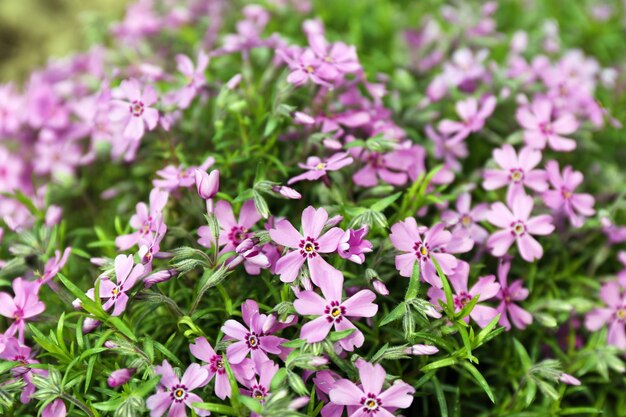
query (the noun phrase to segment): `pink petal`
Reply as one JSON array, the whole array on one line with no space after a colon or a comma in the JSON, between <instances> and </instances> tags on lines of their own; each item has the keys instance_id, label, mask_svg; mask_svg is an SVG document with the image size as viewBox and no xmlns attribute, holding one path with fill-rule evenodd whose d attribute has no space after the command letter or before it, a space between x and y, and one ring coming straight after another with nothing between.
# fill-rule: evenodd
<instances>
[{"instance_id":1,"label":"pink petal","mask_svg":"<svg viewBox=\"0 0 626 417\"><path fill-rule=\"evenodd\" d=\"M161 391L149 397L146 401L146 405L150 412L150 417L161 417L167 410L172 402L171 396L169 392L165 391Z\"/></svg>"},{"instance_id":2,"label":"pink petal","mask_svg":"<svg viewBox=\"0 0 626 417\"><path fill-rule=\"evenodd\" d=\"M208 371L196 363L192 363L187 369L183 375L181 379L181 383L186 386L189 390L193 390L198 387L200 387L203 383L208 377Z\"/></svg>"},{"instance_id":3,"label":"pink petal","mask_svg":"<svg viewBox=\"0 0 626 417\"><path fill-rule=\"evenodd\" d=\"M376 295L371 290L361 290L346 300L342 304L346 309L345 315L349 317L372 317L378 312L378 306L372 302L376 299Z\"/></svg>"},{"instance_id":4,"label":"pink petal","mask_svg":"<svg viewBox=\"0 0 626 417\"><path fill-rule=\"evenodd\" d=\"M321 296L316 293L312 291L302 291L296 296L298 297L293 304L296 311L301 315L321 315L324 313L324 309L327 303Z\"/></svg>"},{"instance_id":5,"label":"pink petal","mask_svg":"<svg viewBox=\"0 0 626 417\"><path fill-rule=\"evenodd\" d=\"M194 357L208 363L216 354L214 350L205 337L199 337L195 339L194 343L189 345L190 351Z\"/></svg>"},{"instance_id":6,"label":"pink petal","mask_svg":"<svg viewBox=\"0 0 626 417\"><path fill-rule=\"evenodd\" d=\"M293 282L298 276L300 269L307 259L304 257L296 250L291 252L279 259L276 265L276 273L280 275L281 281L286 282Z\"/></svg>"},{"instance_id":7,"label":"pink petal","mask_svg":"<svg viewBox=\"0 0 626 417\"><path fill-rule=\"evenodd\" d=\"M543 249L537 240L533 238L530 234L527 233L517 239L517 243L520 254L522 258L528 262L532 262L536 259L540 259L543 255Z\"/></svg>"},{"instance_id":8,"label":"pink petal","mask_svg":"<svg viewBox=\"0 0 626 417\"><path fill-rule=\"evenodd\" d=\"M302 216L302 226L305 237L312 237L316 239L320 236L322 230L325 224L328 219L328 214L325 209L321 208L317 209L311 206L309 206L303 211Z\"/></svg>"},{"instance_id":9,"label":"pink petal","mask_svg":"<svg viewBox=\"0 0 626 417\"><path fill-rule=\"evenodd\" d=\"M321 316L303 325L301 329L300 337L307 340L308 343L315 343L324 340L330 331L332 327L333 323L328 321L325 316Z\"/></svg>"},{"instance_id":10,"label":"pink petal","mask_svg":"<svg viewBox=\"0 0 626 417\"><path fill-rule=\"evenodd\" d=\"M502 230L491 235L487 241L487 245L491 252L493 256L500 257L505 255L515 240L515 237L507 230Z\"/></svg>"},{"instance_id":11,"label":"pink petal","mask_svg":"<svg viewBox=\"0 0 626 417\"><path fill-rule=\"evenodd\" d=\"M236 222L232 207L230 203L226 201L220 200L215 206L214 212L219 222L220 226L226 230L229 230L239 225Z\"/></svg>"},{"instance_id":12,"label":"pink petal","mask_svg":"<svg viewBox=\"0 0 626 417\"><path fill-rule=\"evenodd\" d=\"M341 379L336 381L334 385L329 394L332 403L343 405L360 405L360 399L366 395L355 384L346 379Z\"/></svg>"},{"instance_id":13,"label":"pink petal","mask_svg":"<svg viewBox=\"0 0 626 417\"><path fill-rule=\"evenodd\" d=\"M242 324L237 321L231 319L227 320L221 328L221 331L232 338L238 340L244 340L249 330L245 328Z\"/></svg>"},{"instance_id":14,"label":"pink petal","mask_svg":"<svg viewBox=\"0 0 626 417\"><path fill-rule=\"evenodd\" d=\"M363 360L357 361L356 366L358 370L363 391L368 394L371 393L377 395L381 392L384 381L385 383L386 372L380 364L371 364Z\"/></svg>"},{"instance_id":15,"label":"pink petal","mask_svg":"<svg viewBox=\"0 0 626 417\"><path fill-rule=\"evenodd\" d=\"M532 218L527 221L526 224L529 233L536 235L548 235L552 233L555 228L552 223L552 217L549 215L541 215Z\"/></svg>"},{"instance_id":16,"label":"pink petal","mask_svg":"<svg viewBox=\"0 0 626 417\"><path fill-rule=\"evenodd\" d=\"M227 358L230 363L236 364L240 363L245 359L247 355L250 350L245 341L239 341L232 344L227 347Z\"/></svg>"},{"instance_id":17,"label":"pink petal","mask_svg":"<svg viewBox=\"0 0 626 417\"><path fill-rule=\"evenodd\" d=\"M326 232L325 234L318 239L319 247L318 252L323 253L331 253L336 251L339 242L343 236L344 232L343 230L337 227L334 227Z\"/></svg>"},{"instance_id":18,"label":"pink petal","mask_svg":"<svg viewBox=\"0 0 626 417\"><path fill-rule=\"evenodd\" d=\"M411 386L401 381L396 381L393 385L378 396L385 407L399 408L404 409L410 407L413 400L413 394L415 393L415 389Z\"/></svg>"},{"instance_id":19,"label":"pink petal","mask_svg":"<svg viewBox=\"0 0 626 417\"><path fill-rule=\"evenodd\" d=\"M275 224L274 228L269 231L270 236L272 240L280 245L285 246L291 248L298 248L300 241L304 239L297 230L293 226L288 220L282 220Z\"/></svg>"}]
</instances>

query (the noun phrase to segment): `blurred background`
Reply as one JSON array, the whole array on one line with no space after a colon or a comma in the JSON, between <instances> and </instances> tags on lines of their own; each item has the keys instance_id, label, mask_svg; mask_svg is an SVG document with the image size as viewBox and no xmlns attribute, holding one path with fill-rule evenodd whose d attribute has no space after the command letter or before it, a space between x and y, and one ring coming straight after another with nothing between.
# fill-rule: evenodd
<instances>
[{"instance_id":1,"label":"blurred background","mask_svg":"<svg viewBox=\"0 0 626 417\"><path fill-rule=\"evenodd\" d=\"M67 56L72 51L84 50L96 39L100 39L111 21L122 19L128 0L0 0L0 83L13 80L21 81L28 75L29 71L45 64L50 58Z\"/></svg>"}]
</instances>

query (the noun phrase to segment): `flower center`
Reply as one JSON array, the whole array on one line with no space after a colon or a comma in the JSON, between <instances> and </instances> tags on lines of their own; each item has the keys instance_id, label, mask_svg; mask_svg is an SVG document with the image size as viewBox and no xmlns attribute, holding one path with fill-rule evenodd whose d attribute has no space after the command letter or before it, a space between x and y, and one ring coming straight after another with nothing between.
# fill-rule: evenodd
<instances>
[{"instance_id":1,"label":"flower center","mask_svg":"<svg viewBox=\"0 0 626 417\"><path fill-rule=\"evenodd\" d=\"M211 359L209 364L210 370L214 373L224 374L225 373L224 364L223 360L222 355L214 355Z\"/></svg>"},{"instance_id":2,"label":"flower center","mask_svg":"<svg viewBox=\"0 0 626 417\"><path fill-rule=\"evenodd\" d=\"M472 219L470 215L468 214L466 214L462 216L461 220L461 224L465 227L469 227L472 223Z\"/></svg>"},{"instance_id":3,"label":"flower center","mask_svg":"<svg viewBox=\"0 0 626 417\"><path fill-rule=\"evenodd\" d=\"M260 385L254 385L252 388L252 394L251 396L256 399L261 401L265 399L267 396L267 390L264 386Z\"/></svg>"},{"instance_id":4,"label":"flower center","mask_svg":"<svg viewBox=\"0 0 626 417\"><path fill-rule=\"evenodd\" d=\"M258 348L260 344L259 334L258 336L256 333L252 332L253 333L249 333L246 337L246 341L249 348L254 350Z\"/></svg>"},{"instance_id":5,"label":"flower center","mask_svg":"<svg viewBox=\"0 0 626 417\"><path fill-rule=\"evenodd\" d=\"M326 164L322 162L321 162L317 164L315 168L317 170L324 170L326 168Z\"/></svg>"},{"instance_id":6,"label":"flower center","mask_svg":"<svg viewBox=\"0 0 626 417\"><path fill-rule=\"evenodd\" d=\"M331 323L334 322L338 323L342 321L344 315L345 315L346 311L345 307L342 306L339 301L333 301L325 307L325 313L327 316L327 321Z\"/></svg>"},{"instance_id":7,"label":"flower center","mask_svg":"<svg viewBox=\"0 0 626 417\"><path fill-rule=\"evenodd\" d=\"M568 189L564 187L563 187L561 191L564 199L570 199L572 196L572 192Z\"/></svg>"},{"instance_id":8,"label":"flower center","mask_svg":"<svg viewBox=\"0 0 626 417\"><path fill-rule=\"evenodd\" d=\"M370 413L376 413L383 402L373 393L368 393L366 397L361 398L360 403L363 407L365 412Z\"/></svg>"},{"instance_id":9,"label":"flower center","mask_svg":"<svg viewBox=\"0 0 626 417\"><path fill-rule=\"evenodd\" d=\"M187 398L188 394L187 389L188 388L183 385L174 385L176 386L172 387L171 396L174 401L179 403L183 401Z\"/></svg>"},{"instance_id":10,"label":"flower center","mask_svg":"<svg viewBox=\"0 0 626 417\"><path fill-rule=\"evenodd\" d=\"M311 237L307 237L306 239L300 241L299 248L300 246L300 254L304 257L312 258L316 256L319 248L319 244L315 239Z\"/></svg>"},{"instance_id":11,"label":"flower center","mask_svg":"<svg viewBox=\"0 0 626 417\"><path fill-rule=\"evenodd\" d=\"M623 308L618 309L615 315L618 320L622 321L626 320L626 308L622 307Z\"/></svg>"},{"instance_id":12,"label":"flower center","mask_svg":"<svg viewBox=\"0 0 626 417\"><path fill-rule=\"evenodd\" d=\"M461 309L467 304L471 301L472 297L469 293L465 292L462 292L455 296L454 297L454 302L455 306L457 309Z\"/></svg>"},{"instance_id":13,"label":"flower center","mask_svg":"<svg viewBox=\"0 0 626 417\"><path fill-rule=\"evenodd\" d=\"M429 258L429 248L428 244L420 242L415 242L413 247L416 257L420 260L424 261Z\"/></svg>"},{"instance_id":14,"label":"flower center","mask_svg":"<svg viewBox=\"0 0 626 417\"><path fill-rule=\"evenodd\" d=\"M524 173L521 169L517 168L513 169L511 169L510 174L510 178L513 182L517 183L521 182L524 178Z\"/></svg>"},{"instance_id":15,"label":"flower center","mask_svg":"<svg viewBox=\"0 0 626 417\"><path fill-rule=\"evenodd\" d=\"M309 65L305 67L306 72L309 73L313 73L315 70L313 66Z\"/></svg>"},{"instance_id":16,"label":"flower center","mask_svg":"<svg viewBox=\"0 0 626 417\"><path fill-rule=\"evenodd\" d=\"M116 287L114 287L111 292L113 298L117 298L117 297L121 291L120 287L118 286Z\"/></svg>"},{"instance_id":17,"label":"flower center","mask_svg":"<svg viewBox=\"0 0 626 417\"><path fill-rule=\"evenodd\" d=\"M141 101L135 100L131 102L130 109L131 114L135 117L139 117L143 114L144 110L144 105Z\"/></svg>"},{"instance_id":18,"label":"flower center","mask_svg":"<svg viewBox=\"0 0 626 417\"><path fill-rule=\"evenodd\" d=\"M234 226L231 230L228 235L228 239L236 246L238 246L241 242L249 237L249 234L246 228L242 226Z\"/></svg>"},{"instance_id":19,"label":"flower center","mask_svg":"<svg viewBox=\"0 0 626 417\"><path fill-rule=\"evenodd\" d=\"M513 234L519 236L520 236L524 235L526 231L526 227L522 221L517 221L511 225L511 229Z\"/></svg>"}]
</instances>

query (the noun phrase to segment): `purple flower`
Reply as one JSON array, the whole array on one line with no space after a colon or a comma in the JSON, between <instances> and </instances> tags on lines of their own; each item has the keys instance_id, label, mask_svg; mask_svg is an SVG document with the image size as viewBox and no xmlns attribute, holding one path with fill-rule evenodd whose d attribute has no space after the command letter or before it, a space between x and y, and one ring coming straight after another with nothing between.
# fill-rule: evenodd
<instances>
[{"instance_id":1,"label":"purple flower","mask_svg":"<svg viewBox=\"0 0 626 417\"><path fill-rule=\"evenodd\" d=\"M534 205L533 200L530 196L518 195L513 202L512 211L500 202L493 203L487 221L502 229L492 234L487 241L487 245L494 256L499 257L504 256L512 244L516 242L522 258L528 262L532 262L536 259L540 259L543 255L543 248L531 235L548 235L553 232L552 217L548 215L541 215L529 218Z\"/></svg>"},{"instance_id":2,"label":"purple flower","mask_svg":"<svg viewBox=\"0 0 626 417\"><path fill-rule=\"evenodd\" d=\"M500 285L496 283L493 275L478 278L478 280L472 288L468 290L469 263L461 261L455 271L448 278L455 292L453 299L455 308L455 312L458 312L475 297L478 296L478 302L471 311L470 316L480 327L484 327L499 314L495 308L478 304L484 301L494 298L500 290ZM438 306L437 300L441 300L445 302L445 294L443 290L432 286L428 291L431 303ZM469 322L469 317L465 317L464 320Z\"/></svg>"},{"instance_id":3,"label":"purple flower","mask_svg":"<svg viewBox=\"0 0 626 417\"><path fill-rule=\"evenodd\" d=\"M23 344L12 336L5 340L5 347L0 355L0 359L18 362L21 364L11 369L11 373L18 379L26 384L21 390L20 400L23 404L27 404L36 390L32 380L34 374L46 377L48 376L48 370L31 368L27 365L40 363L35 359L35 355L31 348Z\"/></svg>"},{"instance_id":4,"label":"purple flower","mask_svg":"<svg viewBox=\"0 0 626 417\"><path fill-rule=\"evenodd\" d=\"M328 171L336 171L352 163L353 159L348 153L342 152L343 153L338 153L325 160L322 160L317 157L308 157L306 164L298 163L299 167L308 171L290 179L287 183L290 185L296 182L304 180L314 181L319 179L326 175Z\"/></svg>"},{"instance_id":5,"label":"purple flower","mask_svg":"<svg viewBox=\"0 0 626 417\"><path fill-rule=\"evenodd\" d=\"M264 403L270 394L270 388L271 382L280 367L270 360L261 361L256 359L255 364L256 372L259 378L253 377L243 383L247 389L242 389L241 392L246 395L256 399L262 403ZM253 417L257 415L252 412Z\"/></svg>"},{"instance_id":6,"label":"purple flower","mask_svg":"<svg viewBox=\"0 0 626 417\"><path fill-rule=\"evenodd\" d=\"M216 353L205 337L198 337L189 347L193 356L208 364L203 367L208 371L207 378L204 384L208 384L213 377L215 377L215 387L214 389L216 396L223 400L232 395L231 387L224 363L223 355ZM246 359L240 363L230 365L237 380L243 384L245 380L250 380L254 375L254 368L251 361Z\"/></svg>"},{"instance_id":7,"label":"purple flower","mask_svg":"<svg viewBox=\"0 0 626 417\"><path fill-rule=\"evenodd\" d=\"M410 217L393 225L391 229L390 239L394 247L404 253L395 257L395 265L401 276L410 277L413 271L414 263L419 262L420 278L432 285L438 287L443 286L434 265L433 258L439 265L443 273L447 275L451 274L457 266L458 260L450 253L458 253L469 249L462 247L457 250L450 251L449 245L456 246L456 242L452 242L452 234L444 229L444 225L439 223L429 229L418 226L414 218Z\"/></svg>"},{"instance_id":8,"label":"purple flower","mask_svg":"<svg viewBox=\"0 0 626 417\"><path fill-rule=\"evenodd\" d=\"M354 411L349 413L349 417L362 417L366 416L377 417L391 417L396 409L408 408L413 400L414 388L399 379L386 390L382 390L387 375L383 367L379 364L371 364L361 360L356 364L359 373L361 385L359 386L346 379L336 380L329 394L331 402L335 404L348 406L350 411L351 406L355 407Z\"/></svg>"},{"instance_id":9,"label":"purple flower","mask_svg":"<svg viewBox=\"0 0 626 417\"><path fill-rule=\"evenodd\" d=\"M65 404L59 397L57 399L48 404L42 411L42 417L66 417L67 411Z\"/></svg>"},{"instance_id":10,"label":"purple flower","mask_svg":"<svg viewBox=\"0 0 626 417\"><path fill-rule=\"evenodd\" d=\"M325 209L309 206L302 213L302 224L303 234L299 233L288 220L281 220L269 231L271 239L278 244L295 250L289 252L276 263L276 273L280 274L281 282L293 282L296 278L302 265L306 262L309 268L311 278L315 284L318 278L328 273L337 279L343 275L323 259L320 254L332 253L336 251L340 240L344 233L339 227L333 227L322 235L322 231L328 219L328 214Z\"/></svg>"},{"instance_id":11,"label":"purple flower","mask_svg":"<svg viewBox=\"0 0 626 417\"><path fill-rule=\"evenodd\" d=\"M220 227L220 232L218 240L218 246L222 247L220 254L231 252L235 252L238 246L246 240L254 236L250 229L262 218L256 209L253 200L248 200L242 205L238 221L235 219L232 207L227 201L218 201L215 207L215 214ZM209 248L213 246L214 240L209 226L201 226L198 230L199 237L198 242L201 245ZM245 259L244 266L249 274L257 276L260 272L260 268L258 264Z\"/></svg>"},{"instance_id":12,"label":"purple flower","mask_svg":"<svg viewBox=\"0 0 626 417\"><path fill-rule=\"evenodd\" d=\"M44 267L44 271L41 277L37 281L41 284L47 283L54 278L65 264L71 252L71 248L69 247L63 251L63 254L58 250L55 251L55 257L49 259L46 263Z\"/></svg>"},{"instance_id":13,"label":"purple flower","mask_svg":"<svg viewBox=\"0 0 626 417\"><path fill-rule=\"evenodd\" d=\"M342 42L338 42L330 45L323 34L311 34L308 38L311 48L320 60L320 73L325 74L326 79L334 80L345 74L358 72L362 69L358 59L355 47L346 45Z\"/></svg>"},{"instance_id":14,"label":"purple flower","mask_svg":"<svg viewBox=\"0 0 626 417\"><path fill-rule=\"evenodd\" d=\"M517 110L516 117L518 122L524 129L524 138L527 145L537 149L542 149L546 147L546 142L552 150L565 152L570 151L576 148L576 142L571 139L560 135L568 135L576 131L578 127L578 123L573 115L568 113L563 114L555 120L553 120L553 105L548 99L536 99L528 106L522 107Z\"/></svg>"},{"instance_id":15,"label":"purple flower","mask_svg":"<svg viewBox=\"0 0 626 417\"><path fill-rule=\"evenodd\" d=\"M107 380L108 387L114 388L122 385L129 381L136 372L136 368L123 368L115 370L111 373Z\"/></svg>"},{"instance_id":16,"label":"purple flower","mask_svg":"<svg viewBox=\"0 0 626 417\"><path fill-rule=\"evenodd\" d=\"M618 282L615 281L604 284L600 291L600 297L606 306L601 308L596 308L587 314L585 318L585 325L589 331L596 331L605 325L608 326L608 344L615 346L622 350L626 350L626 334L625 330L626 318L626 293Z\"/></svg>"},{"instance_id":17,"label":"purple flower","mask_svg":"<svg viewBox=\"0 0 626 417\"><path fill-rule=\"evenodd\" d=\"M186 78L187 82L185 86L178 92L177 97L178 104L181 109L186 109L197 94L200 89L206 85L206 78L204 73L209 63L209 56L204 52L200 50L197 60L198 63L196 67L188 56L181 54L176 55L177 68Z\"/></svg>"},{"instance_id":18,"label":"purple flower","mask_svg":"<svg viewBox=\"0 0 626 417\"><path fill-rule=\"evenodd\" d=\"M159 229L163 227L162 216L162 211L167 203L169 197L169 193L155 187L150 193L149 202L149 206L142 202L138 203L136 207L136 214L131 217L130 222L131 227L137 231L127 235L118 236L115 241L117 247L121 250L125 250L129 249L140 242L140 241L153 233L164 233Z\"/></svg>"},{"instance_id":19,"label":"purple flower","mask_svg":"<svg viewBox=\"0 0 626 417\"><path fill-rule=\"evenodd\" d=\"M456 104L456 110L462 121L458 122L449 120L444 120L440 122L438 128L441 133L449 136L452 143L465 139L472 133L480 131L483 127L487 118L493 113L496 105L496 98L493 96L489 96L481 100L480 104L476 99L471 97Z\"/></svg>"},{"instance_id":20,"label":"purple flower","mask_svg":"<svg viewBox=\"0 0 626 417\"><path fill-rule=\"evenodd\" d=\"M212 170L210 174L203 170L197 169L195 172L195 182L197 191L200 197L206 200L213 199L219 190L219 170Z\"/></svg>"},{"instance_id":21,"label":"purple flower","mask_svg":"<svg viewBox=\"0 0 626 417\"><path fill-rule=\"evenodd\" d=\"M584 177L581 172L573 170L571 166L566 166L560 174L558 162L554 161L549 161L546 165L546 170L550 183L554 189L545 191L542 195L545 205L557 212L562 212L566 214L574 227L578 227L582 226L585 217L595 214L593 207L595 201L592 195L575 193L573 192L582 182Z\"/></svg>"},{"instance_id":22,"label":"purple flower","mask_svg":"<svg viewBox=\"0 0 626 417\"><path fill-rule=\"evenodd\" d=\"M447 210L442 213L442 219L448 227L452 227L453 232L461 231L466 234L474 241L478 243L483 243L487 240L488 233L478 222L486 220L488 212L488 205L485 203L478 204L473 208L471 208L471 193L465 192L458 196L456 203L456 211L451 210Z\"/></svg>"},{"instance_id":23,"label":"purple flower","mask_svg":"<svg viewBox=\"0 0 626 417\"><path fill-rule=\"evenodd\" d=\"M501 287L500 291L496 296L501 301L497 308L498 312L501 314L499 324L509 330L511 329L510 320L516 328L522 330L533 322L533 318L531 314L513 302L525 300L528 296L528 290L523 288L523 284L521 279L516 280L509 286L507 282L507 278L511 264L509 259L504 258L500 260L498 268L498 279Z\"/></svg>"},{"instance_id":24,"label":"purple flower","mask_svg":"<svg viewBox=\"0 0 626 417\"><path fill-rule=\"evenodd\" d=\"M360 158L366 165L353 175L353 181L358 185L364 187L372 187L378 185L378 178L389 184L398 186L403 185L408 181L408 175L406 172L410 164L407 160L407 156L397 152L391 152L384 154L367 151L360 151Z\"/></svg>"},{"instance_id":25,"label":"purple flower","mask_svg":"<svg viewBox=\"0 0 626 417\"><path fill-rule=\"evenodd\" d=\"M288 340L272 335L272 334L278 324L274 315L270 315L260 314L257 303L252 300L247 300L242 306L242 316L247 328L240 323L234 320L227 320L221 329L226 335L228 339L237 341L229 345L226 352L229 363L236 364L243 362L249 352L254 362L269 360L267 353L278 354L282 354L281 344Z\"/></svg>"},{"instance_id":26,"label":"purple flower","mask_svg":"<svg viewBox=\"0 0 626 417\"><path fill-rule=\"evenodd\" d=\"M335 69L326 65L322 65L324 61L317 57L315 53L312 49L307 48L303 50L299 48L291 48L289 49L280 49L275 52L286 62L291 71L287 78L287 82L299 86L306 84L309 80L316 84L324 86L330 86L329 81L337 74Z\"/></svg>"},{"instance_id":27,"label":"purple flower","mask_svg":"<svg viewBox=\"0 0 626 417\"><path fill-rule=\"evenodd\" d=\"M159 114L157 110L151 106L157 102L157 94L152 86L146 86L142 93L141 86L138 81L132 79L123 81L120 86L120 90L113 91L115 96L121 98L112 100L112 109L110 116L112 121L124 123L124 128L123 135L126 139L130 140L132 144L125 160L133 160L140 140L143 137L146 126L150 130L155 128L159 118Z\"/></svg>"},{"instance_id":28,"label":"purple flower","mask_svg":"<svg viewBox=\"0 0 626 417\"><path fill-rule=\"evenodd\" d=\"M169 408L168 417L183 417L187 416L186 407L192 408L195 413L200 416L206 416L211 415L209 411L204 410L193 407L192 404L198 402L202 402L202 398L190 391L206 385L208 371L195 363L191 364L187 369L181 379L177 377L169 363L165 359L161 366L155 366L155 374L161 375L160 388L157 393L149 397L146 402L151 417L162 417Z\"/></svg>"},{"instance_id":29,"label":"purple flower","mask_svg":"<svg viewBox=\"0 0 626 417\"><path fill-rule=\"evenodd\" d=\"M508 184L506 204L511 205L516 196L525 194L524 186L528 187L538 192L543 192L548 188L546 171L534 169L539 163L542 156L540 151L526 147L522 148L518 156L511 145L505 144L499 149L493 150L493 156L500 169L486 169L483 174L484 179L483 183L483 187L488 190L494 190L502 187Z\"/></svg>"},{"instance_id":30,"label":"purple flower","mask_svg":"<svg viewBox=\"0 0 626 417\"><path fill-rule=\"evenodd\" d=\"M295 190L289 187L280 185L274 185L276 186L272 186L272 191L278 195L284 198L291 199L301 199L302 195Z\"/></svg>"},{"instance_id":31,"label":"purple flower","mask_svg":"<svg viewBox=\"0 0 626 417\"><path fill-rule=\"evenodd\" d=\"M35 282L30 282L19 277L12 280L12 285L14 297L4 292L0 292L0 315L14 320L12 324L6 329L4 335L8 337L18 333L18 339L20 343L24 342L25 321L42 313L45 309L44 303L39 300L38 293L41 284Z\"/></svg>"},{"instance_id":32,"label":"purple flower","mask_svg":"<svg viewBox=\"0 0 626 417\"><path fill-rule=\"evenodd\" d=\"M300 337L306 339L308 343L315 343L324 340L332 328L339 331L354 329L353 333L347 337L340 340L339 343L344 350L351 351L356 347L360 347L364 342L364 335L350 322L349 318L358 317L373 317L379 308L373 302L377 296L370 290L362 290L342 302L343 279L336 279L327 275L323 275L318 278L318 283L324 298L313 291L302 291L297 294L298 299L294 301L294 307L299 314L319 316L315 319L302 326Z\"/></svg>"},{"instance_id":33,"label":"purple flower","mask_svg":"<svg viewBox=\"0 0 626 417\"><path fill-rule=\"evenodd\" d=\"M365 237L369 230L367 224L356 230L352 229L345 231L339 242L337 250L339 255L343 258L362 265L365 260L365 253L369 253L372 252L372 246L371 242L365 239Z\"/></svg>"},{"instance_id":34,"label":"purple flower","mask_svg":"<svg viewBox=\"0 0 626 417\"><path fill-rule=\"evenodd\" d=\"M116 283L109 279L102 279L100 284L99 291L100 297L108 300L103 304L103 308L106 310L113 306L112 316L118 316L125 310L128 299L126 292L133 288L136 282L144 273L144 266L140 264L134 265L133 255L118 255L115 259L115 267Z\"/></svg>"},{"instance_id":35,"label":"purple flower","mask_svg":"<svg viewBox=\"0 0 626 417\"><path fill-rule=\"evenodd\" d=\"M438 133L430 124L425 127L425 132L427 136L435 145L434 156L438 159L443 159L445 165L454 171L460 171L462 167L458 159L465 159L468 155L467 144L463 141L453 141L446 135Z\"/></svg>"}]
</instances>

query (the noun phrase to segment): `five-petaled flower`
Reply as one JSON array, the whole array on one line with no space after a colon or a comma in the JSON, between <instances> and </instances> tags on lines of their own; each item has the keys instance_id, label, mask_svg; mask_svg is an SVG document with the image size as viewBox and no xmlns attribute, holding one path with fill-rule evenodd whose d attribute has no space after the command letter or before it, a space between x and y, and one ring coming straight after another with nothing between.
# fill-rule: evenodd
<instances>
[{"instance_id":1,"label":"five-petaled flower","mask_svg":"<svg viewBox=\"0 0 626 417\"><path fill-rule=\"evenodd\" d=\"M108 278L103 278L100 283L99 293L101 298L108 299L102 306L106 311L113 306L112 316L118 316L124 311L129 298L126 293L132 288L140 277L145 273L145 266L141 264L134 265L133 255L118 255L115 259L115 272L116 280L115 282Z\"/></svg>"}]
</instances>

